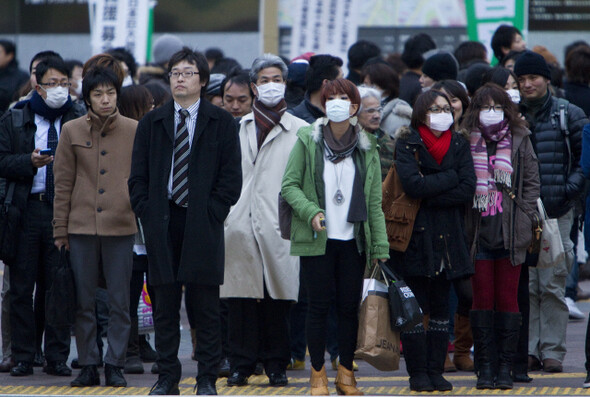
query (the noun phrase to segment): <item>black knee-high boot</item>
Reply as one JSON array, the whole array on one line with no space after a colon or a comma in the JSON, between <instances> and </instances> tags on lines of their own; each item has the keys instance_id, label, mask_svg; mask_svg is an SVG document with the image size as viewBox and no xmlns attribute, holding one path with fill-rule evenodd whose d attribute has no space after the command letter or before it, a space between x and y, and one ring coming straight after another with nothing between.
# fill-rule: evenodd
<instances>
[{"instance_id":1,"label":"black knee-high boot","mask_svg":"<svg viewBox=\"0 0 590 397\"><path fill-rule=\"evenodd\" d=\"M452 384L445 379L442 375L444 371L444 364L447 353L448 342L449 338L448 333L449 320L434 320L430 318L427 334L427 347L428 351L427 356L428 375L433 386L438 391L449 391L453 389Z\"/></svg>"},{"instance_id":2,"label":"black knee-high boot","mask_svg":"<svg viewBox=\"0 0 590 397\"><path fill-rule=\"evenodd\" d=\"M409 375L410 389L414 391L433 391L434 388L427 373L427 340L423 325L419 324L410 332L401 332L401 340L403 345L404 359L406 363L406 367Z\"/></svg>"},{"instance_id":3,"label":"black knee-high boot","mask_svg":"<svg viewBox=\"0 0 590 397\"><path fill-rule=\"evenodd\" d=\"M511 370L513 359L516 353L522 317L520 313L500 312L495 312L495 329L497 336L496 340L498 348L498 373L496 378L495 387L499 389L512 389L513 385L513 381L511 375Z\"/></svg>"},{"instance_id":4,"label":"black knee-high boot","mask_svg":"<svg viewBox=\"0 0 590 397\"><path fill-rule=\"evenodd\" d=\"M478 378L476 388L479 389L494 389L494 375L492 357L493 357L494 335L494 312L490 310L473 310L469 313L474 341L474 346L475 352L474 356L476 364Z\"/></svg>"}]
</instances>

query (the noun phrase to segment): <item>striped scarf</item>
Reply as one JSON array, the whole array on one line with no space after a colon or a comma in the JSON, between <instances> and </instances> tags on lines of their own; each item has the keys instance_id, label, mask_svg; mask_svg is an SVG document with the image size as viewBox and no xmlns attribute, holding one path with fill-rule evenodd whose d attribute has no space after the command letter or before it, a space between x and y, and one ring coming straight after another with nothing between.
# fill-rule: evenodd
<instances>
[{"instance_id":1,"label":"striped scarf","mask_svg":"<svg viewBox=\"0 0 590 397\"><path fill-rule=\"evenodd\" d=\"M493 126L485 127L481 126L481 130L476 129L470 133L470 141L471 153L473 158L477 182L473 207L482 212L495 205L498 195L497 182L511 188L511 177L513 170L511 162L512 140L512 136L508 126L508 122L505 120ZM486 140L497 142L494 165L491 165L488 156Z\"/></svg>"},{"instance_id":2,"label":"striped scarf","mask_svg":"<svg viewBox=\"0 0 590 397\"><path fill-rule=\"evenodd\" d=\"M257 143L259 150L269 133L280 121L287 108L286 100L282 99L277 105L272 108L267 107L263 103L256 99L252 105L252 109L254 113L255 122L257 133Z\"/></svg>"}]
</instances>

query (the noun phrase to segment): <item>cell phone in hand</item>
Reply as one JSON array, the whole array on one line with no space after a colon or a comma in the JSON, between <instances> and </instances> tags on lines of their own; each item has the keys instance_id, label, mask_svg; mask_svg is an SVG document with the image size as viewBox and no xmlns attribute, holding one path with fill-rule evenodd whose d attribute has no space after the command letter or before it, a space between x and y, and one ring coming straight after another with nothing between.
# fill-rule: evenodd
<instances>
[{"instance_id":1,"label":"cell phone in hand","mask_svg":"<svg viewBox=\"0 0 590 397\"><path fill-rule=\"evenodd\" d=\"M45 149L40 150L39 154L42 155L53 155L53 150L49 148Z\"/></svg>"}]
</instances>

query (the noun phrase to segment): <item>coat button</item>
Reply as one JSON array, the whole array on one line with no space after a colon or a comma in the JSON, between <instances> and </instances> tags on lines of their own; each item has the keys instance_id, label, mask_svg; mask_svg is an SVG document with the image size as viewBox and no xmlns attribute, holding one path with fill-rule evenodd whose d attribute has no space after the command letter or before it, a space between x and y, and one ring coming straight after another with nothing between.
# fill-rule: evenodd
<instances>
[{"instance_id":1,"label":"coat button","mask_svg":"<svg viewBox=\"0 0 590 397\"><path fill-rule=\"evenodd\" d=\"M445 237L442 235L440 235L439 238L442 239Z\"/></svg>"},{"instance_id":2,"label":"coat button","mask_svg":"<svg viewBox=\"0 0 590 397\"><path fill-rule=\"evenodd\" d=\"M106 155L107 152L104 150L102 150L101 153L101 155L104 155L102 156Z\"/></svg>"},{"instance_id":3,"label":"coat button","mask_svg":"<svg viewBox=\"0 0 590 397\"><path fill-rule=\"evenodd\" d=\"M97 210L97 212L100 212L98 213L102 212L102 208L100 207L98 207Z\"/></svg>"},{"instance_id":4,"label":"coat button","mask_svg":"<svg viewBox=\"0 0 590 397\"><path fill-rule=\"evenodd\" d=\"M98 190L99 195L100 194L103 194L104 192L104 188L103 190L102 188Z\"/></svg>"},{"instance_id":5,"label":"coat button","mask_svg":"<svg viewBox=\"0 0 590 397\"><path fill-rule=\"evenodd\" d=\"M100 172L101 175L103 175L107 172L103 169L101 169Z\"/></svg>"},{"instance_id":6,"label":"coat button","mask_svg":"<svg viewBox=\"0 0 590 397\"><path fill-rule=\"evenodd\" d=\"M90 146L91 144L90 140L89 142L88 140L86 143L87 146Z\"/></svg>"}]
</instances>

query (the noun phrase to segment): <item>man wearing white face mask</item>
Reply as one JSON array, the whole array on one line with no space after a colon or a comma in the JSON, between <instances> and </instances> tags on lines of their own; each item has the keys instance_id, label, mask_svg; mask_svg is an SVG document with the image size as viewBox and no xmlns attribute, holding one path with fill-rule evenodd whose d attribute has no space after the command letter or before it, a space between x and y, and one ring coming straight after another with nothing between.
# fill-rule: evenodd
<instances>
[{"instance_id":1,"label":"man wearing white face mask","mask_svg":"<svg viewBox=\"0 0 590 397\"><path fill-rule=\"evenodd\" d=\"M230 376L227 382L228 386L245 386L249 376L253 374L258 357L263 357L265 370L271 386L287 386L286 368L291 358L288 327L288 314L292 302L297 300L299 288L299 258L289 255L289 242L281 238L277 230L278 220L278 196L283 175L290 152L297 139L296 133L306 122L286 112L287 107L284 98L287 67L278 56L266 54L254 60L250 73L251 87L256 97L252 106L252 112L243 116L239 133L241 147L243 188L239 201L232 208L225 223L225 281L220 290L220 297L229 299L229 318Z\"/></svg>"},{"instance_id":2,"label":"man wearing white face mask","mask_svg":"<svg viewBox=\"0 0 590 397\"><path fill-rule=\"evenodd\" d=\"M83 115L86 111L71 102L68 91L70 83L68 70L61 59L52 57L38 63L35 71L37 84L30 100L24 101L0 117L0 177L6 179L8 189L13 188L12 204L17 206L21 214L19 224L16 251L16 256L10 261L11 273L10 285L12 338L12 356L17 364L11 371L11 376L24 376L33 374L33 361L35 354L35 319L33 311L33 292L35 288L51 288L53 269L58 265L59 253L52 242L53 195L53 158L63 123ZM47 361L46 372L53 375L70 376L71 371L66 364L70 345L70 327L58 328L45 324L45 353ZM45 276L45 286L36 285L37 276L41 271ZM50 154L40 154L41 149L49 149Z\"/></svg>"}]
</instances>

